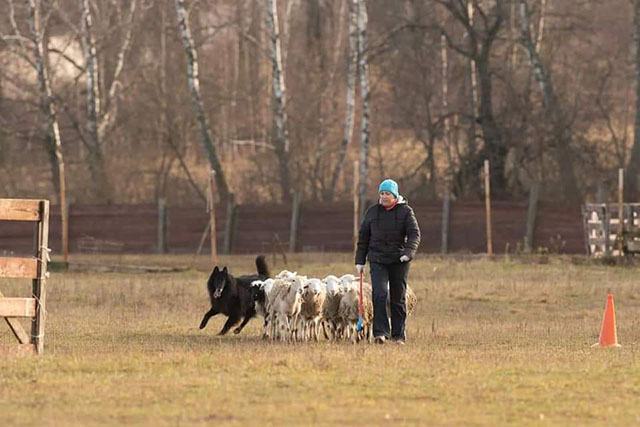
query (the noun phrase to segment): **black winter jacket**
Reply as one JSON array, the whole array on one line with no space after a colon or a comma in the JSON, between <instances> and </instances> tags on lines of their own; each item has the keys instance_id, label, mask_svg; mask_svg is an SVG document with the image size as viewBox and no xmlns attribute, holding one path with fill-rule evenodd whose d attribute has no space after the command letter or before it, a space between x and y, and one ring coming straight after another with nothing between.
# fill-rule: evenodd
<instances>
[{"instance_id":1,"label":"black winter jacket","mask_svg":"<svg viewBox=\"0 0 640 427\"><path fill-rule=\"evenodd\" d=\"M397 205L388 212L381 204L372 205L366 212L360 227L355 262L364 266L367 258L372 262L383 264L390 264L399 263L401 255L406 255L413 260L421 239L420 229L412 209L400 195Z\"/></svg>"}]
</instances>

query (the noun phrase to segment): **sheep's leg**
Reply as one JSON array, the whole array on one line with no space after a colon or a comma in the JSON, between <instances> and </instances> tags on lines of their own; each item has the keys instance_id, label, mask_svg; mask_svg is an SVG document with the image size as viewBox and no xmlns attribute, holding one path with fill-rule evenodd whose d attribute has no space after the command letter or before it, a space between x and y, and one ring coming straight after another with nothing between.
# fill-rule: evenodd
<instances>
[{"instance_id":1,"label":"sheep's leg","mask_svg":"<svg viewBox=\"0 0 640 427\"><path fill-rule=\"evenodd\" d=\"M297 315L295 315L290 317L289 322L289 337L291 341L295 342L297 338L298 323L298 319Z\"/></svg>"},{"instance_id":2,"label":"sheep's leg","mask_svg":"<svg viewBox=\"0 0 640 427\"><path fill-rule=\"evenodd\" d=\"M269 314L267 311L263 320L263 329L262 338L267 340L268 336L269 318Z\"/></svg>"},{"instance_id":3,"label":"sheep's leg","mask_svg":"<svg viewBox=\"0 0 640 427\"><path fill-rule=\"evenodd\" d=\"M290 323L289 317L286 315L282 315L281 325L280 329L282 333L281 336L281 341L287 341L289 337Z\"/></svg>"},{"instance_id":4,"label":"sheep's leg","mask_svg":"<svg viewBox=\"0 0 640 427\"><path fill-rule=\"evenodd\" d=\"M211 317L212 317L219 313L218 310L217 310L212 307L204 316L199 327L199 329L203 329L206 325Z\"/></svg>"},{"instance_id":5,"label":"sheep's leg","mask_svg":"<svg viewBox=\"0 0 640 427\"><path fill-rule=\"evenodd\" d=\"M305 319L301 316L298 319L297 323L296 332L296 340L299 341L305 341L307 332Z\"/></svg>"},{"instance_id":6,"label":"sheep's leg","mask_svg":"<svg viewBox=\"0 0 640 427\"><path fill-rule=\"evenodd\" d=\"M327 322L326 322L323 320L321 320L321 326L323 334L326 340L328 340L330 339L329 335L326 330L328 326L327 327Z\"/></svg>"},{"instance_id":7,"label":"sheep's leg","mask_svg":"<svg viewBox=\"0 0 640 427\"><path fill-rule=\"evenodd\" d=\"M279 318L282 317L282 319L280 319L280 326L278 329L280 332L280 341L284 342L288 340L289 338L289 316L287 316L283 314L284 315L278 315Z\"/></svg>"},{"instance_id":8,"label":"sheep's leg","mask_svg":"<svg viewBox=\"0 0 640 427\"><path fill-rule=\"evenodd\" d=\"M280 327L282 320L281 321L280 316L275 310L272 314L272 322L271 320L272 328L273 338L277 340L281 337L280 331Z\"/></svg>"}]
</instances>

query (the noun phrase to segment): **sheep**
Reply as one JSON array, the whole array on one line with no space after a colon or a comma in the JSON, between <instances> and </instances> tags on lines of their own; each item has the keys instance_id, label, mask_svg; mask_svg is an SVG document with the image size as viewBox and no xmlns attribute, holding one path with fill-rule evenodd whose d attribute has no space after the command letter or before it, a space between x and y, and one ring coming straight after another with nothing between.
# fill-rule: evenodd
<instances>
[{"instance_id":1,"label":"sheep","mask_svg":"<svg viewBox=\"0 0 640 427\"><path fill-rule=\"evenodd\" d=\"M340 302L338 312L345 340L351 340L354 344L358 339L366 338L371 342L373 311L373 307L371 293L371 288L369 284L363 285L363 330L359 334L356 330L357 323L359 316L359 303L360 293L358 288L352 284L344 288L345 290Z\"/></svg>"},{"instance_id":2,"label":"sheep","mask_svg":"<svg viewBox=\"0 0 640 427\"><path fill-rule=\"evenodd\" d=\"M303 340L310 339L318 341L318 337L320 322L322 315L323 308L326 297L326 289L325 285L320 279L308 279L307 285L302 294L302 305L299 319L301 327Z\"/></svg>"},{"instance_id":3,"label":"sheep","mask_svg":"<svg viewBox=\"0 0 640 427\"><path fill-rule=\"evenodd\" d=\"M415 293L411 287L407 284L406 291L405 299L406 307L406 312L407 316L413 315L412 314L417 304L417 297Z\"/></svg>"},{"instance_id":4,"label":"sheep","mask_svg":"<svg viewBox=\"0 0 640 427\"><path fill-rule=\"evenodd\" d=\"M341 322L339 315L339 309L340 301L344 293L343 288L339 286L340 282L336 277L335 280L328 280L326 283L326 296L323 308L323 321L327 328L329 329L330 335L329 339L334 340L339 339Z\"/></svg>"},{"instance_id":5,"label":"sheep","mask_svg":"<svg viewBox=\"0 0 640 427\"><path fill-rule=\"evenodd\" d=\"M269 278L263 281L259 280L253 281L250 288L250 292L255 305L256 314L263 316L263 329L262 338L266 340L269 336L270 310L270 306L273 297L272 290L275 284L275 279Z\"/></svg>"},{"instance_id":6,"label":"sheep","mask_svg":"<svg viewBox=\"0 0 640 427\"><path fill-rule=\"evenodd\" d=\"M275 282L283 284L277 286L277 292L271 305L271 311L270 315L274 320L274 336L279 335L280 339L284 341L288 336L293 339L296 335L297 329L297 319L301 309L302 301L302 293L307 280L305 276L296 276L289 280L284 280Z\"/></svg>"}]
</instances>

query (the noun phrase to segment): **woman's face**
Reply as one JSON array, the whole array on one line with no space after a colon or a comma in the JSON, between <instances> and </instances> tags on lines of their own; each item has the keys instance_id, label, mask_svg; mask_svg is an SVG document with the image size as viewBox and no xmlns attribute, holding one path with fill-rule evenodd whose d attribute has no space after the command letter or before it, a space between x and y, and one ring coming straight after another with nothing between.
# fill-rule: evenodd
<instances>
[{"instance_id":1,"label":"woman's face","mask_svg":"<svg viewBox=\"0 0 640 427\"><path fill-rule=\"evenodd\" d=\"M383 207L387 207L391 205L395 200L395 196L391 193L387 191L382 191L379 193L380 203Z\"/></svg>"}]
</instances>

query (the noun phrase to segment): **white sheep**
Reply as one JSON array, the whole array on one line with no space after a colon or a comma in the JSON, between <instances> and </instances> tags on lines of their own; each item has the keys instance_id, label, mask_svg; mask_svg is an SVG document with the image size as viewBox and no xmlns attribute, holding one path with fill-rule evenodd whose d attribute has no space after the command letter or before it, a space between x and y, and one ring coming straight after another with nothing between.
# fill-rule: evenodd
<instances>
[{"instance_id":1,"label":"white sheep","mask_svg":"<svg viewBox=\"0 0 640 427\"><path fill-rule=\"evenodd\" d=\"M271 307L272 317L277 325L277 331L275 335L279 336L284 342L288 337L295 340L297 329L297 319L301 309L302 301L302 293L307 280L305 276L295 276L294 278L282 281L283 285L278 290Z\"/></svg>"},{"instance_id":2,"label":"white sheep","mask_svg":"<svg viewBox=\"0 0 640 427\"><path fill-rule=\"evenodd\" d=\"M302 294L302 304L299 319L300 328L303 340L312 339L318 341L320 322L322 318L323 307L326 297L326 286L321 280L312 278L308 280L305 288Z\"/></svg>"}]
</instances>

